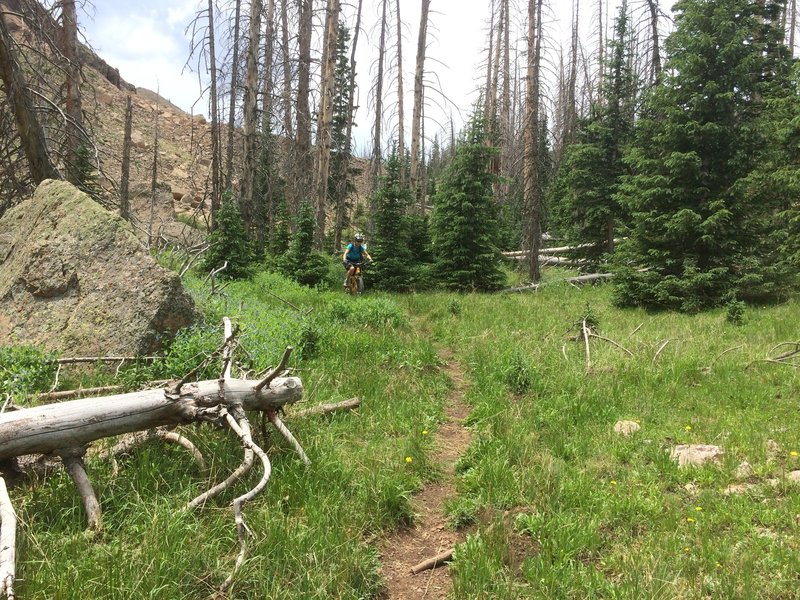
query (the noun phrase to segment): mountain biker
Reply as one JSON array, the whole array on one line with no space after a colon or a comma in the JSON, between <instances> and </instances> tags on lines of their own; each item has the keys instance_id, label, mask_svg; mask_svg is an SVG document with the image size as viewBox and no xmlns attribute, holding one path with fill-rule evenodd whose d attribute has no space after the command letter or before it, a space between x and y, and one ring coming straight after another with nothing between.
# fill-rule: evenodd
<instances>
[{"instance_id":1,"label":"mountain biker","mask_svg":"<svg viewBox=\"0 0 800 600\"><path fill-rule=\"evenodd\" d=\"M363 262L364 255L372 263L372 259L364 243L364 235L358 232L354 237L354 241L348 244L342 257L342 261L347 273L344 282L345 290L348 286L348 282L355 272L355 264Z\"/></svg>"}]
</instances>

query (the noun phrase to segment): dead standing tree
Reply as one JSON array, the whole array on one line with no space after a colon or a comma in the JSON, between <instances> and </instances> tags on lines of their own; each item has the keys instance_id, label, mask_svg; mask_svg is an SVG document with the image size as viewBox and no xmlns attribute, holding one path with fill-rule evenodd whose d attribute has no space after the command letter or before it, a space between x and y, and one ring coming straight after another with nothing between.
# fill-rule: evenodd
<instances>
[{"instance_id":1,"label":"dead standing tree","mask_svg":"<svg viewBox=\"0 0 800 600\"><path fill-rule=\"evenodd\" d=\"M250 470L257 455L264 468L263 476L253 489L233 500L233 507L240 548L233 571L220 587L225 590L244 559L246 548L246 528L242 516L242 506L263 490L270 476L271 466L266 453L254 442L246 411L262 411L308 465L308 459L297 441L278 417L278 411L302 398L303 386L299 377L282 377L292 348L287 348L279 365L259 382L230 377L237 332L232 331L230 320L225 318L225 343L195 369L167 387L113 396L77 400L0 413L0 462L31 454L51 454L61 457L80 494L92 529L101 528L100 507L88 477L83 458L90 443L107 437L190 423L210 423L233 431L244 448L244 461L225 481L216 485L190 502L187 508L197 508L229 488ZM5 488L5 481L0 477L0 596L14 597L16 518ZM190 382L194 374L216 357L222 357L222 372L218 380Z\"/></svg>"},{"instance_id":2,"label":"dead standing tree","mask_svg":"<svg viewBox=\"0 0 800 600\"><path fill-rule=\"evenodd\" d=\"M422 135L422 118L424 89L423 84L425 58L427 43L427 31L430 0L422 0L420 22L416 60L414 92L414 102L412 116L410 163L410 180L412 192L417 193L420 177L420 150ZM425 204L425 192L421 191L420 195L423 208Z\"/></svg>"}]
</instances>

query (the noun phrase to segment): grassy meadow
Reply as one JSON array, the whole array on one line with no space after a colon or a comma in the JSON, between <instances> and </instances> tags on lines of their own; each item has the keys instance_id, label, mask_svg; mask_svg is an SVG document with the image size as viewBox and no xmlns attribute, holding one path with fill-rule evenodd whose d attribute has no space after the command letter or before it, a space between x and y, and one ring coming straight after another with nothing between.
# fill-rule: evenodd
<instances>
[{"instance_id":1,"label":"grassy meadow","mask_svg":"<svg viewBox=\"0 0 800 600\"><path fill-rule=\"evenodd\" d=\"M230 284L222 297L209 298L198 280L189 282L208 321L180 335L161 364L130 367L120 378L129 385L186 372L222 341L220 317L227 314L242 326L240 361L251 377L278 361L286 344L296 347L292 362L307 389L302 408L359 396L359 410L319 417L284 419L313 462L306 468L277 433L254 424L257 441L268 451L274 471L266 490L243 510L251 532L247 557L227 597L244 599L381 598L379 540L414 521L412 494L438 477L433 439L451 383L441 374L437 348L450 348L465 375L473 443L457 464L458 494L447 505L451 526L468 532L451 565L454 598L796 598L800 594L800 486L786 476L800 467L800 382L795 368L760 361L777 343L799 340L800 305L795 301L769 307L748 307L738 325L722 310L692 315L614 309L609 286L578 288L555 282L534 293L480 295L439 293L384 295L370 290L361 298L301 287L264 272L249 281ZM119 461L117 474L108 461L89 459L89 472L104 510L103 534L86 534L82 504L64 472L11 490L18 517L18 593L22 599L193 599L209 597L232 569L238 548L230 501L257 483L260 469L202 509L188 513L184 504L239 465L242 450L232 434L199 425L180 430L197 444L209 464L204 473L185 450L153 440ZM715 444L725 451L720 464L680 470L669 454L677 444ZM578 323L588 315L598 333L629 349L633 357L599 337L590 340L591 364L589 371ZM625 438L612 430L619 419L639 422L641 430ZM744 460L753 470L741 481L735 472ZM216 378L219 367L211 365L206 375ZM741 493L725 493L731 485L741 485Z\"/></svg>"}]
</instances>

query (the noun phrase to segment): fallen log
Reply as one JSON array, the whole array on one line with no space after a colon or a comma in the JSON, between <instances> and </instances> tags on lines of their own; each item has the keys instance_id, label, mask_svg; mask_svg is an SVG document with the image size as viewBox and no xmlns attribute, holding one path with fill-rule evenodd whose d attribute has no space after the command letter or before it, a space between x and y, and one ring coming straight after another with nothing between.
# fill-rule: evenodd
<instances>
[{"instance_id":1,"label":"fallen log","mask_svg":"<svg viewBox=\"0 0 800 600\"><path fill-rule=\"evenodd\" d=\"M360 406L360 399L356 397L336 403L323 404L315 406L311 408L295 412L292 412L286 415L287 418L297 418L320 415L324 415L343 410L347 410L356 408Z\"/></svg>"},{"instance_id":2,"label":"fallen log","mask_svg":"<svg viewBox=\"0 0 800 600\"><path fill-rule=\"evenodd\" d=\"M0 476L0 597L5 597L9 600L15 599L14 587L16 572L16 515L7 490L4 478Z\"/></svg>"},{"instance_id":3,"label":"fallen log","mask_svg":"<svg viewBox=\"0 0 800 600\"><path fill-rule=\"evenodd\" d=\"M439 567L450 561L453 555L454 549L450 549L436 556L421 562L411 568L412 574L417 574L423 571Z\"/></svg>"},{"instance_id":4,"label":"fallen log","mask_svg":"<svg viewBox=\"0 0 800 600\"><path fill-rule=\"evenodd\" d=\"M608 279L614 276L612 273L597 273L584 275L541 283L531 284L524 286L509 288L502 291L507 292L535 291L540 287L550 284L560 282L564 282L572 284L579 284L590 283L601 280Z\"/></svg>"},{"instance_id":5,"label":"fallen log","mask_svg":"<svg viewBox=\"0 0 800 600\"><path fill-rule=\"evenodd\" d=\"M584 260L566 258L557 256L544 255L540 255L539 260L540 266L548 266L552 265L563 266L571 268L578 268L583 266L586 264ZM510 256L509 258L521 261L527 259L526 255Z\"/></svg>"},{"instance_id":6,"label":"fallen log","mask_svg":"<svg viewBox=\"0 0 800 600\"><path fill-rule=\"evenodd\" d=\"M246 410L277 410L300 399L303 391L301 380L295 376L274 379L270 387L255 391L253 381L235 379L202 381L184 384L177 395L168 388L146 390L119 395L88 398L4 413L0 417L0 461L27 454L47 454L63 448L80 447L102 438L164 426L171 426L216 418L219 408L240 405Z\"/></svg>"}]
</instances>

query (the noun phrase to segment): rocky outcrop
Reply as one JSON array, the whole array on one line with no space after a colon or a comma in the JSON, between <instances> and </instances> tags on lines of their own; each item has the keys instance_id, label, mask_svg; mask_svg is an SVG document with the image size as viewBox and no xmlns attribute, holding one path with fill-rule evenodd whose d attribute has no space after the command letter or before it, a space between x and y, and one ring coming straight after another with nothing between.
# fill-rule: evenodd
<instances>
[{"instance_id":1,"label":"rocky outcrop","mask_svg":"<svg viewBox=\"0 0 800 600\"><path fill-rule=\"evenodd\" d=\"M38 188L33 197L7 212L0 221L0 345L35 344L70 355L140 354L157 350L168 334L191 323L196 315L193 303L176 275L159 266L143 248L127 222L97 204L69 183L45 180Z\"/></svg>"}]
</instances>

